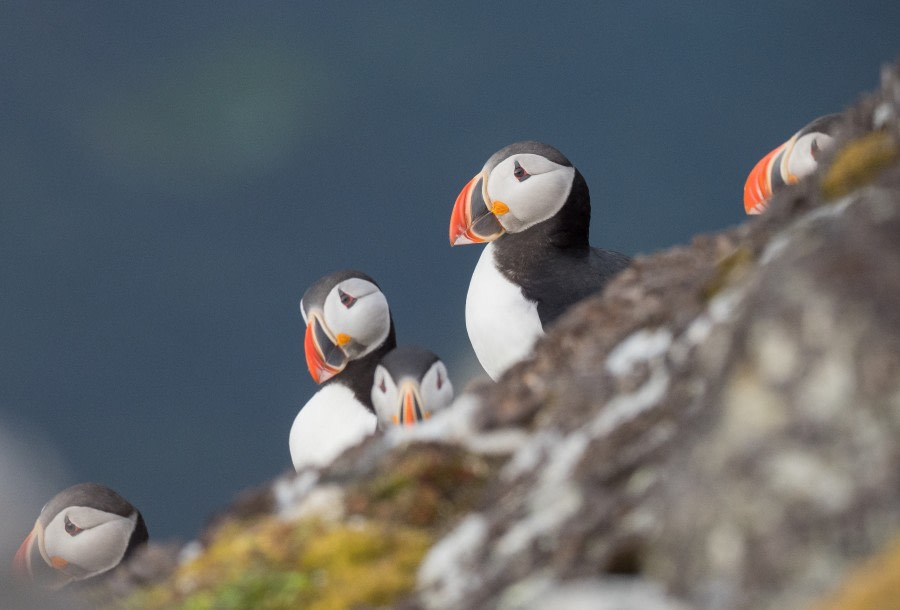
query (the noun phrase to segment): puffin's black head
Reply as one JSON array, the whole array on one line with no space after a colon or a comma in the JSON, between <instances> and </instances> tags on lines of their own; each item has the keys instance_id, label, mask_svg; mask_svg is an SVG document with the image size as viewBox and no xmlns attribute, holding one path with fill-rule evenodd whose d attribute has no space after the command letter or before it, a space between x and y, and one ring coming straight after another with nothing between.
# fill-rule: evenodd
<instances>
[{"instance_id":1,"label":"puffin's black head","mask_svg":"<svg viewBox=\"0 0 900 610\"><path fill-rule=\"evenodd\" d=\"M316 282L307 290L300 302L300 307L306 327L304 346L306 359L310 374L317 383L321 384L343 371L351 361L361 359L383 346L393 347L395 343L393 326L386 298L372 278L358 271L344 270L327 275Z\"/></svg>"},{"instance_id":2,"label":"puffin's black head","mask_svg":"<svg viewBox=\"0 0 900 610\"><path fill-rule=\"evenodd\" d=\"M465 186L456 200L451 217L450 230L450 243L454 245L491 241L506 233L520 233L555 216L567 202L577 181L580 194L584 194L588 225L589 219L589 208L586 185L578 172L564 155L549 145L533 141L524 141L507 146L490 157L480 173Z\"/></svg>"},{"instance_id":3,"label":"puffin's black head","mask_svg":"<svg viewBox=\"0 0 900 610\"><path fill-rule=\"evenodd\" d=\"M429 418L433 413L448 406L453 398L453 388L450 382L445 365L435 354L426 349L413 346L401 346L391 351L384 357L376 368L371 393L371 398L381 426L386 427L393 425L410 426Z\"/></svg>"},{"instance_id":4,"label":"puffin's black head","mask_svg":"<svg viewBox=\"0 0 900 610\"><path fill-rule=\"evenodd\" d=\"M768 202L774 192L788 184L792 184L813 173L817 167L822 155L833 147L837 130L840 126L841 114L830 114L815 119L791 137L788 141L771 151L756 164L748 176L744 188L744 206L747 214L761 214L768 206Z\"/></svg>"},{"instance_id":5,"label":"puffin's black head","mask_svg":"<svg viewBox=\"0 0 900 610\"><path fill-rule=\"evenodd\" d=\"M16 553L14 564L17 573L47 588L59 588L73 581L82 580L101 574L117 566L134 548L148 541L148 532L140 512L110 488L94 483L84 483L67 488L55 496L43 507L34 527Z\"/></svg>"}]
</instances>

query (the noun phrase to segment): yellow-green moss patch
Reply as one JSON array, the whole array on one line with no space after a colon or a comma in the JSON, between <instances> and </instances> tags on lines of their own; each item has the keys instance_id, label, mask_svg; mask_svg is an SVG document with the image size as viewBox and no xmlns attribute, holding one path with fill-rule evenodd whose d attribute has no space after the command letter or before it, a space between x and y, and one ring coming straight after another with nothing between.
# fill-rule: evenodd
<instances>
[{"instance_id":1,"label":"yellow-green moss patch","mask_svg":"<svg viewBox=\"0 0 900 610\"><path fill-rule=\"evenodd\" d=\"M898 156L897 147L891 135L885 132L873 132L849 143L839 151L823 179L821 189L824 196L828 200L843 196L875 179L879 173L895 161Z\"/></svg>"},{"instance_id":2,"label":"yellow-green moss patch","mask_svg":"<svg viewBox=\"0 0 900 610\"><path fill-rule=\"evenodd\" d=\"M360 606L386 606L413 590L418 566L431 543L430 537L423 531L404 527L386 527L369 524L357 527L343 527L335 529L310 541L300 559L299 565L304 572L312 575L315 584L312 595L306 596L304 606L310 610L323 610L349 608Z\"/></svg>"},{"instance_id":3,"label":"yellow-green moss patch","mask_svg":"<svg viewBox=\"0 0 900 610\"><path fill-rule=\"evenodd\" d=\"M221 610L250 608L268 610L291 608L324 609L389 605L412 591L418 566L432 541L428 533L420 528L363 521L351 524L327 523L316 521L285 522L271 516L253 523L235 524L222 528L207 549L195 559L181 566L169 581L134 594L121 604L126 608L179 608L183 610Z\"/></svg>"},{"instance_id":4,"label":"yellow-green moss patch","mask_svg":"<svg viewBox=\"0 0 900 610\"><path fill-rule=\"evenodd\" d=\"M709 301L726 287L734 283L745 273L752 268L755 260L752 250L746 247L740 247L724 257L717 263L713 276L703 285L702 296L705 301Z\"/></svg>"},{"instance_id":5,"label":"yellow-green moss patch","mask_svg":"<svg viewBox=\"0 0 900 610\"><path fill-rule=\"evenodd\" d=\"M348 490L348 509L351 514L358 514L393 523L419 527L431 527L452 521L453 517L469 510L481 493L485 481L491 470L485 459L469 454L457 447L437 444L419 444L391 455L375 475Z\"/></svg>"}]
</instances>

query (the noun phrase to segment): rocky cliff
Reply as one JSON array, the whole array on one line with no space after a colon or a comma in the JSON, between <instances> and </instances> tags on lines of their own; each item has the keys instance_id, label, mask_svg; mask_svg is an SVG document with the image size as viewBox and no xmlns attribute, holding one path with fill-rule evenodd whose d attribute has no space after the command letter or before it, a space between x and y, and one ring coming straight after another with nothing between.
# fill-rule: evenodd
<instances>
[{"instance_id":1,"label":"rocky cliff","mask_svg":"<svg viewBox=\"0 0 900 610\"><path fill-rule=\"evenodd\" d=\"M449 412L411 432L397 431L350 451L326 471L287 476L245 495L215 520L189 555L167 579L118 597L127 584L149 580L137 561L88 598L127 607L314 608L393 606L408 608L897 608L900 600L900 270L900 68L884 68L881 88L846 112L836 148L811 178L776 195L767 214L721 234L697 237L691 244L638 259L601 294L570 311L538 345L533 359L514 367L499 383L469 388Z\"/></svg>"}]
</instances>

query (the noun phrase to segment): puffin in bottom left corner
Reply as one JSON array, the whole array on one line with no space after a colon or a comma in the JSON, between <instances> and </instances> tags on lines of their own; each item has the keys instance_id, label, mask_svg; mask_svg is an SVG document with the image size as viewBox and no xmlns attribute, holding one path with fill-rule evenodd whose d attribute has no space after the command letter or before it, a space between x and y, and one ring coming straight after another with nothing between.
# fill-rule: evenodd
<instances>
[{"instance_id":1,"label":"puffin in bottom left corner","mask_svg":"<svg viewBox=\"0 0 900 610\"><path fill-rule=\"evenodd\" d=\"M56 590L76 581L83 581L107 572L119 565L137 548L148 541L148 531L141 513L130 503L109 487L94 483L81 483L61 491L44 505L32 529L16 553L13 564L16 573L22 578L31 580L42 588Z\"/></svg>"}]
</instances>

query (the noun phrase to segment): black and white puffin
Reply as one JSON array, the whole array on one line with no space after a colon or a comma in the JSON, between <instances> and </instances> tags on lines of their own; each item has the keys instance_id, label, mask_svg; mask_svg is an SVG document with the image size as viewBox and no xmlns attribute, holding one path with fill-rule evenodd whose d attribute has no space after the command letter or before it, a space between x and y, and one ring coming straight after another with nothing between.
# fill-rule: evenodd
<instances>
[{"instance_id":1,"label":"black and white puffin","mask_svg":"<svg viewBox=\"0 0 900 610\"><path fill-rule=\"evenodd\" d=\"M773 193L786 185L795 183L814 172L822 155L834 146L835 136L840 123L841 114L830 114L815 119L796 133L786 142L777 147L761 159L750 172L744 186L744 205L746 214L760 214L768 208L769 200Z\"/></svg>"},{"instance_id":2,"label":"black and white puffin","mask_svg":"<svg viewBox=\"0 0 900 610\"><path fill-rule=\"evenodd\" d=\"M33 529L27 536L15 555L14 568L22 577L30 578L41 586L50 589L58 589L72 582L85 580L107 572L120 564L139 546L148 541L148 532L141 513L131 504L110 488L94 483L81 483L65 489L52 498L42 509Z\"/></svg>"},{"instance_id":3,"label":"black and white puffin","mask_svg":"<svg viewBox=\"0 0 900 610\"><path fill-rule=\"evenodd\" d=\"M434 353L424 348L413 346L401 346L388 353L380 362L376 368L371 393L371 398L382 429L394 426L412 426L431 417L434 413L445 408L452 402L454 393L445 365Z\"/></svg>"},{"instance_id":4,"label":"black and white puffin","mask_svg":"<svg viewBox=\"0 0 900 610\"><path fill-rule=\"evenodd\" d=\"M386 298L372 278L358 271L344 270L321 278L307 290L300 302L300 308L306 325L304 348L309 371L316 383L324 385L302 408L294 420L290 433L289 444L293 464L296 470L311 466L323 466L376 430L377 420L371 400L371 391L375 368L384 355L396 346L395 330Z\"/></svg>"},{"instance_id":5,"label":"black and white puffin","mask_svg":"<svg viewBox=\"0 0 900 610\"><path fill-rule=\"evenodd\" d=\"M591 247L589 243L590 199L587 184L580 173L563 154L549 145L533 141L524 141L507 146L490 157L481 171L463 188L454 205L449 230L451 246L490 241L481 256L471 279L466 302L466 327L474 350L485 371L495 380L514 363L528 356L544 329L576 302L601 290L612 276L626 267L631 260L621 253Z\"/></svg>"}]
</instances>

